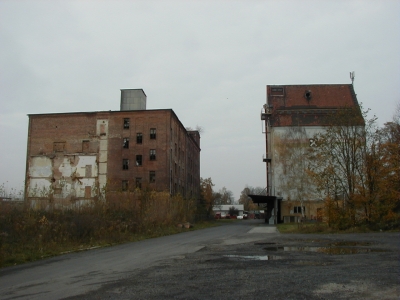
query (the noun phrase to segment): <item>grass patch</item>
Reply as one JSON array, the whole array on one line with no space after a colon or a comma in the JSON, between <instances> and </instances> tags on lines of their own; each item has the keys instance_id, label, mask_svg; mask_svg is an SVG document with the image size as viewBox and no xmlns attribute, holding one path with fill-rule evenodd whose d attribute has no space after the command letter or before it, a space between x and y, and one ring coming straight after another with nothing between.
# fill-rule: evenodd
<instances>
[{"instance_id":1,"label":"grass patch","mask_svg":"<svg viewBox=\"0 0 400 300\"><path fill-rule=\"evenodd\" d=\"M71 241L67 241L64 243L56 242L51 242L42 245L33 239L29 244L25 242L22 246L17 243L10 244L2 242L1 251L2 257L0 261L0 267L12 266L56 256L68 253L89 250L95 248L112 246L132 242L176 234L184 232L198 230L222 225L214 221L202 221L197 223L192 227L188 229L170 225L171 226L162 226L154 228L145 232L137 233L127 232L123 234L118 233L118 240L102 239L95 239L85 242L75 243Z\"/></svg>"}]
</instances>

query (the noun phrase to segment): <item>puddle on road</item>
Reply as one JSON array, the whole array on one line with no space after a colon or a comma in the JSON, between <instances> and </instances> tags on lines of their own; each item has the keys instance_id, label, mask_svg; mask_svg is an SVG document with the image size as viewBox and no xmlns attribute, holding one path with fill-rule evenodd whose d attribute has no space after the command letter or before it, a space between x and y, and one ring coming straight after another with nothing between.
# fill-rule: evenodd
<instances>
[{"instance_id":1,"label":"puddle on road","mask_svg":"<svg viewBox=\"0 0 400 300\"><path fill-rule=\"evenodd\" d=\"M376 252L388 252L388 250L381 249L363 248L338 247L336 246L321 247L309 246L302 247L290 246L284 246L280 247L267 247L263 250L272 251L297 252L315 252L328 254L333 255L339 255L356 254Z\"/></svg>"},{"instance_id":2,"label":"puddle on road","mask_svg":"<svg viewBox=\"0 0 400 300\"><path fill-rule=\"evenodd\" d=\"M277 260L284 258L280 256L271 255L257 256L251 256L233 255L224 255L224 257L232 258L240 260Z\"/></svg>"}]
</instances>

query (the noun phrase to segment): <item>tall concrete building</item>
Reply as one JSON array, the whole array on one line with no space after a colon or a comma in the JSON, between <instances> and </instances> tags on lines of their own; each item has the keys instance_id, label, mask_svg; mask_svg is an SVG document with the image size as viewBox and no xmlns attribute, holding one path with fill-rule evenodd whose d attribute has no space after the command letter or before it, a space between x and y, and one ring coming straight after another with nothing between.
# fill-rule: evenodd
<instances>
[{"instance_id":1,"label":"tall concrete building","mask_svg":"<svg viewBox=\"0 0 400 300\"><path fill-rule=\"evenodd\" d=\"M200 181L200 135L198 131L186 130L172 109L146 110L146 94L140 88L130 90L121 90L121 111L113 111L40 114L28 115L29 120L26 167L25 195L32 207L45 208L51 204L60 207L70 207L88 203L95 199L104 199L104 191L116 191L124 193L139 188L149 188L160 191L169 191L171 195L180 194L187 198L195 198L199 197Z\"/></svg>"},{"instance_id":2,"label":"tall concrete building","mask_svg":"<svg viewBox=\"0 0 400 300\"><path fill-rule=\"evenodd\" d=\"M332 117L341 109L360 108L352 84L313 84L311 85L267 85L266 89L267 99L261 114L261 118L265 123L264 129L266 145L266 153L264 157L267 173L267 196L252 196L254 202L268 204L267 216L269 223L288 222L296 222L303 215L309 219L317 219L322 212L323 201L315 191L313 184L308 178L306 170L307 163L306 158L307 148L315 146L314 134L325 132Z\"/></svg>"}]
</instances>

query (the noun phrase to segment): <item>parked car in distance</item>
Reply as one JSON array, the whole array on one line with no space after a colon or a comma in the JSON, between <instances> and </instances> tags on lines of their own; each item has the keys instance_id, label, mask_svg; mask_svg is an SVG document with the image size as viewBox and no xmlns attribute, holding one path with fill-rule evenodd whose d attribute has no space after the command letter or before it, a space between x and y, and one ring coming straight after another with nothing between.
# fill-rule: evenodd
<instances>
[{"instance_id":1,"label":"parked car in distance","mask_svg":"<svg viewBox=\"0 0 400 300\"><path fill-rule=\"evenodd\" d=\"M237 216L237 219L243 219L243 216Z\"/></svg>"}]
</instances>

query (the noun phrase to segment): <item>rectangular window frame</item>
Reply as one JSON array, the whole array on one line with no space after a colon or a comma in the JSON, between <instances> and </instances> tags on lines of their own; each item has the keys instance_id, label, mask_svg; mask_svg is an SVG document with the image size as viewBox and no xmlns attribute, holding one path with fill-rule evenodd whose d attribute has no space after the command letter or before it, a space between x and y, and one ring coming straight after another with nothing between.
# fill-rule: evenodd
<instances>
[{"instance_id":1,"label":"rectangular window frame","mask_svg":"<svg viewBox=\"0 0 400 300\"><path fill-rule=\"evenodd\" d=\"M142 155L136 155L136 166L142 166L143 164L143 159Z\"/></svg>"},{"instance_id":2,"label":"rectangular window frame","mask_svg":"<svg viewBox=\"0 0 400 300\"><path fill-rule=\"evenodd\" d=\"M149 154L149 160L151 161L155 161L156 159L156 149L150 149Z\"/></svg>"},{"instance_id":3,"label":"rectangular window frame","mask_svg":"<svg viewBox=\"0 0 400 300\"><path fill-rule=\"evenodd\" d=\"M143 142L143 134L141 133L137 133L136 136L136 143L138 144L142 144Z\"/></svg>"},{"instance_id":4,"label":"rectangular window frame","mask_svg":"<svg viewBox=\"0 0 400 300\"><path fill-rule=\"evenodd\" d=\"M130 127L130 118L124 118L123 121L123 129L129 129Z\"/></svg>"},{"instance_id":5,"label":"rectangular window frame","mask_svg":"<svg viewBox=\"0 0 400 300\"><path fill-rule=\"evenodd\" d=\"M122 162L122 169L125 170L129 170L129 159L123 159Z\"/></svg>"},{"instance_id":6,"label":"rectangular window frame","mask_svg":"<svg viewBox=\"0 0 400 300\"><path fill-rule=\"evenodd\" d=\"M127 180L122 180L122 185L121 187L122 191L128 191L129 187L129 181Z\"/></svg>"},{"instance_id":7,"label":"rectangular window frame","mask_svg":"<svg viewBox=\"0 0 400 300\"><path fill-rule=\"evenodd\" d=\"M150 139L156 139L156 128L150 128Z\"/></svg>"},{"instance_id":8,"label":"rectangular window frame","mask_svg":"<svg viewBox=\"0 0 400 300\"><path fill-rule=\"evenodd\" d=\"M129 138L123 138L123 148L125 149L129 149Z\"/></svg>"},{"instance_id":9,"label":"rectangular window frame","mask_svg":"<svg viewBox=\"0 0 400 300\"><path fill-rule=\"evenodd\" d=\"M156 172L154 171L149 171L149 183L155 183L156 181Z\"/></svg>"}]
</instances>

